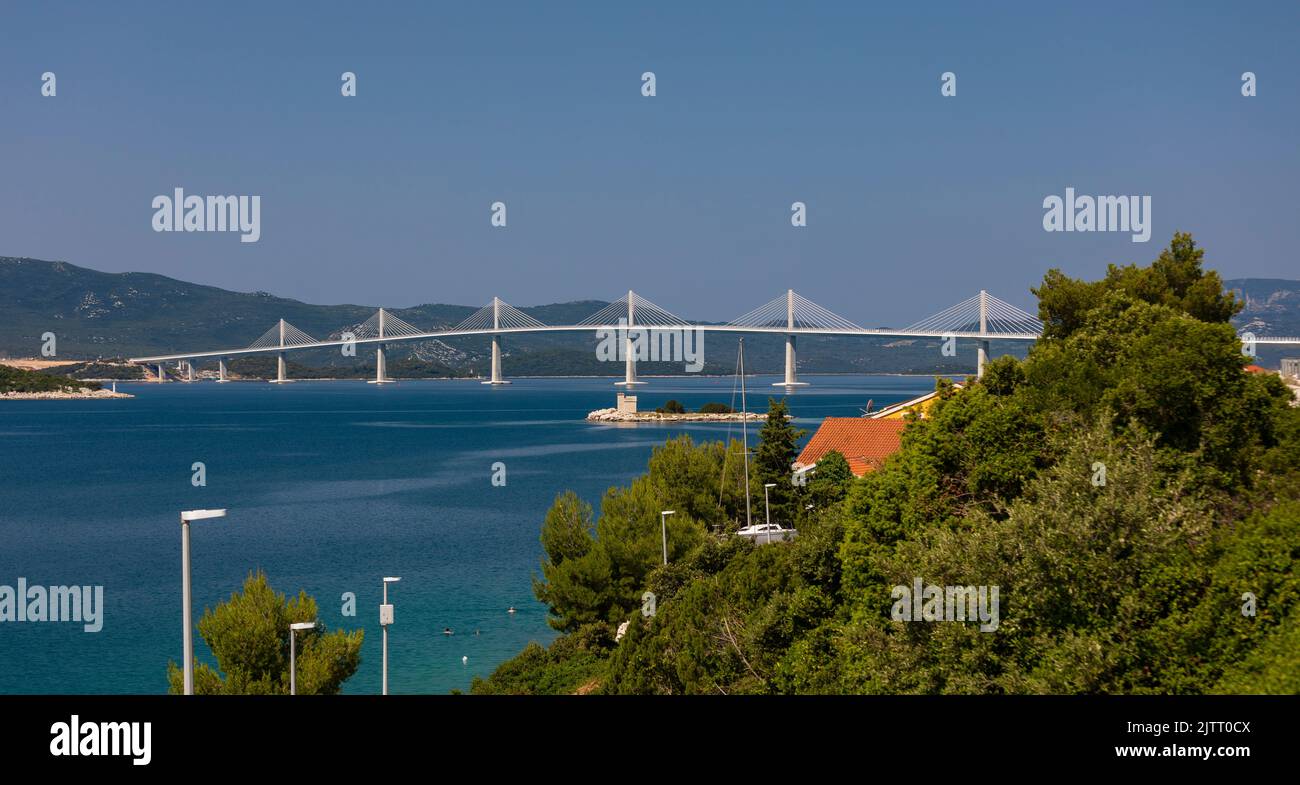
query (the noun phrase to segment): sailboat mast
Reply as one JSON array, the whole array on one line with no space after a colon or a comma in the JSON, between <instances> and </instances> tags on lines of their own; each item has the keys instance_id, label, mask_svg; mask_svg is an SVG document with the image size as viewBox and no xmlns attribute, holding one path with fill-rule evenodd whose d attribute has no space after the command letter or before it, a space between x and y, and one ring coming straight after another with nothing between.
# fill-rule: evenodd
<instances>
[{"instance_id":1,"label":"sailboat mast","mask_svg":"<svg viewBox=\"0 0 1300 785\"><path fill-rule=\"evenodd\" d=\"M748 459L747 424L747 410L745 380L743 358L743 336L739 340L739 371L741 386L742 408L742 439L744 458L745 492L746 508L746 528L752 526L752 522L750 498L750 481Z\"/></svg>"}]
</instances>

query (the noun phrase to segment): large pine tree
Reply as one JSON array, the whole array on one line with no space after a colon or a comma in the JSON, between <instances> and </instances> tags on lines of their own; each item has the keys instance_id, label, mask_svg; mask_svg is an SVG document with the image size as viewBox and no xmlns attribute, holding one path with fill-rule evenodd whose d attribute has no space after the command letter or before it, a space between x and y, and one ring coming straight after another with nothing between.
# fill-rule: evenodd
<instances>
[{"instance_id":1,"label":"large pine tree","mask_svg":"<svg viewBox=\"0 0 1300 785\"><path fill-rule=\"evenodd\" d=\"M792 464L798 454L798 442L805 434L804 430L795 428L790 422L786 400L769 398L769 406L767 418L759 434L760 441L755 453L753 480L755 499L762 505L764 486L769 483L775 484L769 491L772 521L788 527L795 524L803 495L792 482Z\"/></svg>"}]
</instances>

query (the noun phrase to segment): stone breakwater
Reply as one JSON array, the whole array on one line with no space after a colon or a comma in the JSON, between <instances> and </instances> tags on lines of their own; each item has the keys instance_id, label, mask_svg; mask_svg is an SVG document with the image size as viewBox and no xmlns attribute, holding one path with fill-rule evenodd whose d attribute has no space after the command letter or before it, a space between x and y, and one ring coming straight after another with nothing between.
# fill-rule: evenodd
<instances>
[{"instance_id":1,"label":"stone breakwater","mask_svg":"<svg viewBox=\"0 0 1300 785\"><path fill-rule=\"evenodd\" d=\"M752 412L744 414L738 412L732 413L690 413L674 414L649 411L632 413L619 411L614 407L590 412L585 419L591 421L614 422L719 422L749 420L753 421L766 419L766 414Z\"/></svg>"},{"instance_id":2,"label":"stone breakwater","mask_svg":"<svg viewBox=\"0 0 1300 785\"><path fill-rule=\"evenodd\" d=\"M134 396L126 393L114 392L108 389L90 390L86 388L81 388L75 391L18 392L9 392L0 394L0 399L19 400L88 399L111 398L133 398Z\"/></svg>"}]
</instances>

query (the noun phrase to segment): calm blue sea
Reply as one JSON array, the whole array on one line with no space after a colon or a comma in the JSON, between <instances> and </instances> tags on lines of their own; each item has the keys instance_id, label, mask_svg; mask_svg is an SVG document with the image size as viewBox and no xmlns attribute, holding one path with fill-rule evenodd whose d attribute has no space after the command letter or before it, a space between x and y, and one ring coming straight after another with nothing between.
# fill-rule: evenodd
<instances>
[{"instance_id":1,"label":"calm blue sea","mask_svg":"<svg viewBox=\"0 0 1300 785\"><path fill-rule=\"evenodd\" d=\"M597 507L604 491L643 472L652 447L683 431L700 440L724 438L728 425L594 425L583 421L587 411L614 405L612 379L521 379L498 389L471 381L406 382L381 388L359 382L118 384L130 400L0 402L0 584L104 585L104 630L86 634L78 624L0 623L0 693L165 693L167 661L181 661L180 510L229 507L229 518L192 525L194 619L239 588L248 571L261 568L280 593L306 591L317 599L324 625L366 630L362 664L344 692L379 692L381 664L378 616L382 575L402 576L389 594L397 617L390 631L390 692L441 693L463 688L532 641L547 642L554 637L530 588L542 554L537 533L554 496L571 488ZM812 430L824 415L857 415L869 399L884 405L933 389L930 377L813 377L789 399L799 425ZM655 379L638 390L643 410L675 397L692 409L708 401L731 402L730 378ZM775 377L750 379L751 409L762 410ZM191 485L193 463L206 464L206 488ZM506 464L506 486L491 485L492 463ZM343 593L356 593L356 616L341 615ZM196 653L205 661L216 663L196 634Z\"/></svg>"}]
</instances>

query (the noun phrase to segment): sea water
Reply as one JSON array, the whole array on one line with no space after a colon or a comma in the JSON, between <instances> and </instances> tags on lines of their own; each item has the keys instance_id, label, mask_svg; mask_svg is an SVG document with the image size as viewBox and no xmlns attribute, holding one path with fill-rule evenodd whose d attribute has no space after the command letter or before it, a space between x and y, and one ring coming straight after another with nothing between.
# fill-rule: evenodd
<instances>
[{"instance_id":1,"label":"sea water","mask_svg":"<svg viewBox=\"0 0 1300 785\"><path fill-rule=\"evenodd\" d=\"M88 634L80 623L0 623L0 693L165 693L167 663L182 661L180 511L227 507L228 517L192 523L193 619L237 591L250 571L263 570L278 593L313 595L326 628L366 630L360 669L344 686L344 693L378 693L381 679L381 637L378 617L383 575L403 578L389 589L396 620L389 630L390 693L449 693L490 672L533 640L545 644L555 637L530 585L542 558L539 529L555 495L573 489L597 509L603 492L642 473L653 447L684 431L698 441L740 436L737 423L595 424L583 420L589 411L615 405L613 379L520 379L500 388L469 381L411 381L382 387L358 382L118 384L132 399L0 401L0 585L103 586L102 630ZM929 377L809 377L789 398L796 425L811 432L824 416L857 416L870 398L878 408L934 389ZM733 378L655 378L636 390L643 411L675 398L692 410L709 401L732 403ZM771 376L748 380L750 410L765 411L767 395L786 395ZM214 666L215 659L196 633L196 656ZM504 485L493 485L494 464L504 464ZM355 616L343 615L347 593L355 596ZM751 445L759 424L750 424Z\"/></svg>"}]
</instances>

